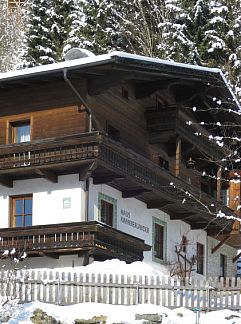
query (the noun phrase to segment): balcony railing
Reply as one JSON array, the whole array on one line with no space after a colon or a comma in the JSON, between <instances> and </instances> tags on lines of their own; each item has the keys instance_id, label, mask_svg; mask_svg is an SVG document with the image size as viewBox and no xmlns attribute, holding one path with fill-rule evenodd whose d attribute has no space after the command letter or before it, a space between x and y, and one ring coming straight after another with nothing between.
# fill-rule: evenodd
<instances>
[{"instance_id":1,"label":"balcony railing","mask_svg":"<svg viewBox=\"0 0 241 324\"><path fill-rule=\"evenodd\" d=\"M10 250L14 248L18 251L24 251L30 255L39 255L55 253L59 254L68 253L70 254L79 253L86 251L94 255L100 255L109 258L117 257L128 262L143 260L143 251L150 250L150 246L144 243L144 241L135 237L124 233L105 224L94 221L90 222L71 223L44 225L37 226L0 229L0 253L2 253L6 250Z\"/></svg>"},{"instance_id":2,"label":"balcony railing","mask_svg":"<svg viewBox=\"0 0 241 324\"><path fill-rule=\"evenodd\" d=\"M98 141L96 136L88 133L83 133L85 134L71 136L55 139L46 139L37 141L27 142L19 144L0 145L0 170L14 169L29 166L41 166L60 163L91 159L95 158L98 154Z\"/></svg>"},{"instance_id":3,"label":"balcony railing","mask_svg":"<svg viewBox=\"0 0 241 324\"><path fill-rule=\"evenodd\" d=\"M20 172L15 177L27 176L28 169L32 177L35 169L47 167L54 172L58 173L58 167L61 167L61 172L73 172L73 165L77 165L76 172L79 172L82 161L97 161L97 174L101 175L104 167L105 174L109 173L111 177L124 177L129 180L131 185L135 185L153 193L153 199L157 199L156 195L175 204L179 204L182 208L191 210L206 218L208 224L214 217L211 213L209 216L205 205L210 206L215 204L216 211L225 209L225 213L232 215L232 211L216 202L210 197L200 193L200 188L195 187L176 177L144 157L139 155L133 151L124 147L119 143L113 141L99 132L93 132L52 139L48 139L19 144L3 145L0 148L0 182L7 177L14 179L16 172ZM223 225L220 220L216 222L221 230ZM64 167L68 167L71 166L70 170L63 171ZM194 196L190 198L187 192ZM185 205L182 204L183 199L185 199ZM226 223L225 228L229 227Z\"/></svg>"},{"instance_id":4,"label":"balcony railing","mask_svg":"<svg viewBox=\"0 0 241 324\"><path fill-rule=\"evenodd\" d=\"M196 124L187 114L177 107L160 110L154 110L150 109L146 111L147 127L149 131L150 140L152 143L156 143L168 140L171 136L178 135L183 138L188 142L194 144L201 151L217 160L221 160L224 155L224 148L221 149L216 145L209 140L209 135L212 135L206 129L201 126Z\"/></svg>"}]
</instances>

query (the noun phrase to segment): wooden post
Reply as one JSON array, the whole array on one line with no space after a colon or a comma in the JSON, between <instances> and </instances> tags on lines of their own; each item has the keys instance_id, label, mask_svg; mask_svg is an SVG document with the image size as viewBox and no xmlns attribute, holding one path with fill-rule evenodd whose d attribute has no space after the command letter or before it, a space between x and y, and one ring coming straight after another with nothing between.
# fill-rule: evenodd
<instances>
[{"instance_id":1,"label":"wooden post","mask_svg":"<svg viewBox=\"0 0 241 324\"><path fill-rule=\"evenodd\" d=\"M175 169L175 173L176 177L179 177L180 176L180 172L181 156L181 139L178 137L176 140L176 158Z\"/></svg>"},{"instance_id":2,"label":"wooden post","mask_svg":"<svg viewBox=\"0 0 241 324\"><path fill-rule=\"evenodd\" d=\"M221 197L222 181L222 168L220 168L222 167L218 168L217 173L217 189L216 187L217 191L217 201L221 201Z\"/></svg>"}]
</instances>

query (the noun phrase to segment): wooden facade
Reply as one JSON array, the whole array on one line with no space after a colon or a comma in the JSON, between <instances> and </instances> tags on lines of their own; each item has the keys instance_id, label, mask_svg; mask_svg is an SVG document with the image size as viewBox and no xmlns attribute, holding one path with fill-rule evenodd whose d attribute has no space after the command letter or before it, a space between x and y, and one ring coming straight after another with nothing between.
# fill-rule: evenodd
<instances>
[{"instance_id":1,"label":"wooden facade","mask_svg":"<svg viewBox=\"0 0 241 324\"><path fill-rule=\"evenodd\" d=\"M95 62L91 65L86 64L75 65L68 70L68 81L73 85L72 89L66 81L62 68L15 76L0 79L0 184L12 188L15 180L29 179L43 177L52 182L58 182L58 176L66 174L79 173L80 181L92 176L94 184L107 184L121 191L124 198L134 197L146 203L148 209L160 209L168 213L173 220L182 220L190 224L192 229L205 229L211 236L228 235L232 230L233 220L216 218L217 212L221 210L226 214L234 217L238 215L221 201L221 190L227 188L226 182L218 182L212 179L206 181L202 176L202 170L212 171L216 176L220 168L219 161L230 152L226 147L219 149L208 139L213 130L194 122L202 120L204 112L193 113L192 107L197 104L204 106L205 116L211 123L229 118L222 112L213 114L208 110L212 97L225 97L231 95L223 80L214 73L195 69L181 68L163 64L157 65L128 59L113 58L108 62ZM12 139L12 127L27 121L30 128L30 141L14 143ZM239 241L235 240L233 246L238 247ZM229 109L228 103L223 109Z\"/></svg>"}]
</instances>

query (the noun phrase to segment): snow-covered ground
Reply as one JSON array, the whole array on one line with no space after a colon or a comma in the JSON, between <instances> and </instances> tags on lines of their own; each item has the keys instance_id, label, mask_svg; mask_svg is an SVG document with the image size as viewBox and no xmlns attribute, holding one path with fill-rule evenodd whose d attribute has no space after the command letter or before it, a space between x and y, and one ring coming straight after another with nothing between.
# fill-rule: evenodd
<instances>
[{"instance_id":1,"label":"snow-covered ground","mask_svg":"<svg viewBox=\"0 0 241 324\"><path fill-rule=\"evenodd\" d=\"M85 303L68 306L60 306L42 303L38 301L25 304L17 304L15 300L11 305L7 303L5 306L5 323L14 324L25 324L32 323L31 319L35 309L41 309L49 315L65 324L72 324L77 319L82 319L87 320L97 316L103 316L107 317L106 324L115 323L143 323L143 320L136 320L136 314L158 314L162 315L162 323L171 324L196 324L196 315L193 311L183 308L178 308L173 310L163 307L150 304L143 304L130 306L101 304L95 303ZM150 264L142 262L135 262L129 265L122 261L116 260L111 260L103 262L96 262L85 267L64 269L70 271L86 273L118 274L135 275L163 275L163 269L159 266L154 267ZM201 313L199 323L202 324L229 324L241 324L241 313L228 310L223 310L207 313ZM9 314L10 318L6 319Z\"/></svg>"},{"instance_id":2,"label":"snow-covered ground","mask_svg":"<svg viewBox=\"0 0 241 324\"><path fill-rule=\"evenodd\" d=\"M107 316L107 323L124 323L128 324L135 323L142 323L142 320L135 320L135 314L163 314L163 319L162 323L169 324L196 324L196 316L193 311L183 308L179 308L172 310L162 307L149 304L130 306L107 305L105 304L90 303L78 304L70 306L60 306L41 303L36 301L31 303L25 304L16 309L15 314L7 323L12 324L29 324L33 322L30 319L35 309L39 308L51 316L65 324L73 324L75 319L90 319L96 316ZM200 324L236 324L241 323L241 314L239 313L228 310L221 310L200 315Z\"/></svg>"}]
</instances>

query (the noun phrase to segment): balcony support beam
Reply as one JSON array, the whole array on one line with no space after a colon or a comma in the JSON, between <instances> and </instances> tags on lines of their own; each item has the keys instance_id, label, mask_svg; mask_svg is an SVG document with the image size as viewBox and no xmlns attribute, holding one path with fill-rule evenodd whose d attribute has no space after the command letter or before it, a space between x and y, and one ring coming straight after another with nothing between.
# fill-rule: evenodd
<instances>
[{"instance_id":1,"label":"balcony support beam","mask_svg":"<svg viewBox=\"0 0 241 324\"><path fill-rule=\"evenodd\" d=\"M147 204L147 208L150 209L157 209L162 208L168 205L173 204L173 202L166 200L159 199L161 200L157 200L149 201Z\"/></svg>"},{"instance_id":2,"label":"balcony support beam","mask_svg":"<svg viewBox=\"0 0 241 324\"><path fill-rule=\"evenodd\" d=\"M5 176L0 176L0 184L4 186L9 188L13 188L13 180Z\"/></svg>"},{"instance_id":3,"label":"balcony support beam","mask_svg":"<svg viewBox=\"0 0 241 324\"><path fill-rule=\"evenodd\" d=\"M109 183L116 179L124 179L124 177L123 176L115 175L111 176L107 175L109 176L98 176L94 177L93 182L93 184L97 185L100 184L104 184Z\"/></svg>"},{"instance_id":4,"label":"balcony support beam","mask_svg":"<svg viewBox=\"0 0 241 324\"><path fill-rule=\"evenodd\" d=\"M48 170L40 169L36 169L36 173L41 176L42 176L51 182L56 183L58 183L58 176L53 172Z\"/></svg>"},{"instance_id":5,"label":"balcony support beam","mask_svg":"<svg viewBox=\"0 0 241 324\"><path fill-rule=\"evenodd\" d=\"M178 177L180 176L180 172L181 160L181 139L178 137L176 140L176 155L175 172L175 176Z\"/></svg>"},{"instance_id":6,"label":"balcony support beam","mask_svg":"<svg viewBox=\"0 0 241 324\"><path fill-rule=\"evenodd\" d=\"M230 235L228 235L222 239L214 248L213 247L211 251L212 255L214 253L223 245L230 239Z\"/></svg>"},{"instance_id":7,"label":"balcony support beam","mask_svg":"<svg viewBox=\"0 0 241 324\"><path fill-rule=\"evenodd\" d=\"M94 170L95 170L97 166L96 162L91 162L93 163L89 163L82 166L79 172L79 181L83 181L89 178Z\"/></svg>"},{"instance_id":8,"label":"balcony support beam","mask_svg":"<svg viewBox=\"0 0 241 324\"><path fill-rule=\"evenodd\" d=\"M130 198L135 197L142 194L142 193L149 192L151 191L147 189L142 188L144 189L136 189L130 190L126 190L122 192L122 197L125 198Z\"/></svg>"}]
</instances>

